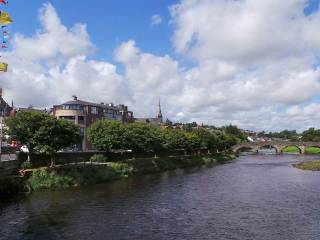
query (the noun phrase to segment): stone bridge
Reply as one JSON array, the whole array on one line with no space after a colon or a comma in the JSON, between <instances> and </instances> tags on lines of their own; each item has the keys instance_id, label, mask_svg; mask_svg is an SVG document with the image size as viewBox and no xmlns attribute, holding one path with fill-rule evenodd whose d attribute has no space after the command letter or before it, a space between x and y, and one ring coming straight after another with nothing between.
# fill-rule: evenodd
<instances>
[{"instance_id":1,"label":"stone bridge","mask_svg":"<svg viewBox=\"0 0 320 240\"><path fill-rule=\"evenodd\" d=\"M300 154L304 154L307 147L316 147L320 148L320 143L314 142L300 142L280 141L269 141L267 142L248 142L236 145L231 149L235 152L238 152L242 150L250 150L257 153L261 149L267 148L271 148L275 149L277 153L281 153L283 149L290 146L294 146L298 148L300 152Z\"/></svg>"}]
</instances>

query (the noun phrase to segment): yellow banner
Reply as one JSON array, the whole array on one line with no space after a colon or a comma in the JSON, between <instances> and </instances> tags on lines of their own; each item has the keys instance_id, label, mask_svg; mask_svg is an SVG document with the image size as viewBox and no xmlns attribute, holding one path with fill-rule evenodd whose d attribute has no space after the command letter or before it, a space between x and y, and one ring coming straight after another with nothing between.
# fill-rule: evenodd
<instances>
[{"instance_id":1,"label":"yellow banner","mask_svg":"<svg viewBox=\"0 0 320 240\"><path fill-rule=\"evenodd\" d=\"M8 13L1 11L0 14L0 24L4 25L8 25L8 24L12 23L12 20L9 14L10 13Z\"/></svg>"},{"instance_id":2,"label":"yellow banner","mask_svg":"<svg viewBox=\"0 0 320 240\"><path fill-rule=\"evenodd\" d=\"M5 72L7 72L8 66L8 64L6 63L0 62L0 71Z\"/></svg>"}]
</instances>

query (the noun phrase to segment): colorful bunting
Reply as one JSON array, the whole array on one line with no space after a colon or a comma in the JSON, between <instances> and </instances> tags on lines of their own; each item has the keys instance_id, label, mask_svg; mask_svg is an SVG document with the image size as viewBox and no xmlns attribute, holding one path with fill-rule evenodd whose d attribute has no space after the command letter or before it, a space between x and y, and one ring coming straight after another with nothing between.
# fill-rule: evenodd
<instances>
[{"instance_id":1,"label":"colorful bunting","mask_svg":"<svg viewBox=\"0 0 320 240\"><path fill-rule=\"evenodd\" d=\"M0 71L5 72L7 72L8 66L8 64L6 63L0 62Z\"/></svg>"},{"instance_id":2,"label":"colorful bunting","mask_svg":"<svg viewBox=\"0 0 320 240\"><path fill-rule=\"evenodd\" d=\"M8 48L7 42L8 44L9 33L6 26L13 22L8 12L0 11L0 24L2 32L2 38L3 36L1 48L3 49ZM7 72L8 68L8 64L3 62L0 62L0 72ZM4 5L8 4L8 1L6 0L0 0L0 4L4 4Z\"/></svg>"},{"instance_id":3,"label":"colorful bunting","mask_svg":"<svg viewBox=\"0 0 320 240\"><path fill-rule=\"evenodd\" d=\"M5 12L1 11L0 14L0 24L4 25L8 25L8 24L12 23L12 20L9 14Z\"/></svg>"}]
</instances>

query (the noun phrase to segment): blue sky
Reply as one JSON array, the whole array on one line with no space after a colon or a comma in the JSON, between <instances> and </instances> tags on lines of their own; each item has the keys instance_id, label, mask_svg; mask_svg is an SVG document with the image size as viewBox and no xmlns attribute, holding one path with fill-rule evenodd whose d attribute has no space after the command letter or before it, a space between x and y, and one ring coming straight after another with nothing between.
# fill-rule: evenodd
<instances>
[{"instance_id":1,"label":"blue sky","mask_svg":"<svg viewBox=\"0 0 320 240\"><path fill-rule=\"evenodd\" d=\"M85 23L91 39L97 48L94 58L99 59L106 59L113 62L113 53L115 48L121 43L130 39L134 39L143 51L159 55L169 54L175 58L180 60L182 64L188 67L194 66L194 62L189 59L185 59L175 52L171 41L173 32L173 28L169 11L169 7L180 2L177 0L140 0L136 1L126 0L95 0L91 1L81 0L76 2L72 1L53 0L49 1L40 0L24 1L11 0L9 5L3 8L10 12L15 21L14 25L11 26L13 32L18 32L28 36L34 34L36 29L39 29L39 22L37 18L39 10L45 3L51 3L56 9L64 25L71 27L76 23ZM319 9L320 0L309 0L303 12L308 15ZM156 14L162 17L162 23L156 26L150 26L151 17Z\"/></svg>"},{"instance_id":2,"label":"blue sky","mask_svg":"<svg viewBox=\"0 0 320 240\"><path fill-rule=\"evenodd\" d=\"M87 101L126 103L136 116L151 117L156 114L157 101L160 96L166 117L174 121L192 121L219 126L231 123L236 124L243 128L265 130L279 130L286 128L300 130L311 126L320 127L320 66L319 62L320 50L320 21L319 0L238 0L94 0L90 1L54 0L50 1L36 0L27 1L9 0L9 5L2 8L12 15L14 22L11 26L11 47L3 53L3 61L9 62L9 72L0 77L0 84L4 89L6 99L14 99L18 106L49 107L67 100L74 94ZM151 17L158 14L163 21L157 25L151 25ZM71 29L78 23L86 24L87 29ZM173 16L168 9L174 5L178 6ZM95 46L96 52L92 55L91 46ZM39 9L42 9L41 20L39 18ZM41 24L46 26L46 32Z\"/></svg>"},{"instance_id":3,"label":"blue sky","mask_svg":"<svg viewBox=\"0 0 320 240\"><path fill-rule=\"evenodd\" d=\"M134 39L144 51L156 54L161 55L173 52L171 41L172 27L169 23L170 19L170 15L168 7L179 2L175 0L141 0L137 1L125 0L101 0L87 1L83 0L77 1L64 1L60 0L46 1L41 0L21 1L11 0L9 6L5 8L11 13L15 21L11 28L15 31L28 36L34 33L35 29L39 29L39 22L37 19L38 12L44 3L49 2L55 7L64 25L70 27L79 22L87 24L87 29L94 44L98 47L97 58L112 58L113 52L116 46L129 39ZM161 25L155 26L150 26L151 17L156 14L160 15L163 21Z\"/></svg>"}]
</instances>

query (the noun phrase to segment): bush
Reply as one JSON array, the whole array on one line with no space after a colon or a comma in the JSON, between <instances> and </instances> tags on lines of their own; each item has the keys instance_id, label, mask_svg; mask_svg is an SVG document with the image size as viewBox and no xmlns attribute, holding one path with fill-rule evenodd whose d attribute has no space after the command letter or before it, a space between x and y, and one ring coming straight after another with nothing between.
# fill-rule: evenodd
<instances>
[{"instance_id":1,"label":"bush","mask_svg":"<svg viewBox=\"0 0 320 240\"><path fill-rule=\"evenodd\" d=\"M102 154L97 154L93 155L90 159L90 162L95 162L102 163L107 161L107 158Z\"/></svg>"},{"instance_id":2,"label":"bush","mask_svg":"<svg viewBox=\"0 0 320 240\"><path fill-rule=\"evenodd\" d=\"M44 189L61 189L78 186L98 183L110 181L115 180L121 178L120 174L116 173L116 172L113 168L106 166L87 166L85 167L77 167L58 169L41 169L33 171L32 175L27 181L28 187L33 190Z\"/></svg>"},{"instance_id":3,"label":"bush","mask_svg":"<svg viewBox=\"0 0 320 240\"><path fill-rule=\"evenodd\" d=\"M124 163L113 163L115 162L109 164L109 165L115 172L117 174L123 177L127 177L131 175L133 175L134 170L133 166L128 165L130 164Z\"/></svg>"},{"instance_id":4,"label":"bush","mask_svg":"<svg viewBox=\"0 0 320 240\"><path fill-rule=\"evenodd\" d=\"M20 168L25 170L26 169L32 169L32 165L31 162L24 162L22 163Z\"/></svg>"}]
</instances>

